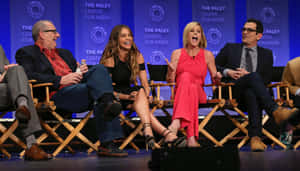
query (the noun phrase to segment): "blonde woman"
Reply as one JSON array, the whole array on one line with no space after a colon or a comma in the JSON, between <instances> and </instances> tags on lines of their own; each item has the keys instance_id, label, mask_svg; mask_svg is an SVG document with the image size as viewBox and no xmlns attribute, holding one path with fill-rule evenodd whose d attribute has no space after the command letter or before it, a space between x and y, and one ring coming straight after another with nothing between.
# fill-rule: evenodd
<instances>
[{"instance_id":1,"label":"blonde woman","mask_svg":"<svg viewBox=\"0 0 300 171\"><path fill-rule=\"evenodd\" d=\"M197 141L199 133L198 132L198 109L199 103L206 103L206 96L203 87L208 68L213 82L220 81L222 76L221 73L217 72L214 59L212 52L206 50L207 42L201 25L197 22L190 22L185 27L183 35L183 48L174 50L171 56L171 63L167 59L168 66L167 81L172 82L176 81L174 105L173 111L172 122L169 128L172 132L176 132L180 128L186 128L187 134L187 147L195 147L199 146Z\"/></svg>"}]
</instances>

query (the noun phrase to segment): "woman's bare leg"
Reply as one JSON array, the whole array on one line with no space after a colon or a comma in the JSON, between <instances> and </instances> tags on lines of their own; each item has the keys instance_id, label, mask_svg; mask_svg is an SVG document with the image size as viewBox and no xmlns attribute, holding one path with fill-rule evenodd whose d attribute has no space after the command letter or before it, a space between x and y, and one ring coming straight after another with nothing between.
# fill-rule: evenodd
<instances>
[{"instance_id":1,"label":"woman's bare leg","mask_svg":"<svg viewBox=\"0 0 300 171\"><path fill-rule=\"evenodd\" d=\"M147 97L145 92L144 89L140 89L137 94L136 99L133 105L134 107L134 109L141 119L142 123L151 123L152 128L159 134L163 136L167 136L165 137L165 141L169 142L172 141L177 138L176 134L172 133L168 133L168 131L165 131L167 128L163 126L151 112L149 108L149 105ZM145 130L145 134L149 135L153 135L152 131L151 130L147 129Z\"/></svg>"},{"instance_id":2,"label":"woman's bare leg","mask_svg":"<svg viewBox=\"0 0 300 171\"><path fill-rule=\"evenodd\" d=\"M180 119L174 119L169 126L168 129L172 131L173 132L175 132L173 133L177 135L177 132L180 127Z\"/></svg>"},{"instance_id":3,"label":"woman's bare leg","mask_svg":"<svg viewBox=\"0 0 300 171\"><path fill-rule=\"evenodd\" d=\"M150 120L150 116L149 113L150 113L149 109L149 105L146 94L145 93L144 89L140 89L137 94L136 99L133 104L133 108L140 118L142 123L145 125L146 124L144 123L149 124L153 125L152 124ZM146 135L153 136L153 134L152 130L150 126L145 126L144 129L144 134Z\"/></svg>"}]
</instances>

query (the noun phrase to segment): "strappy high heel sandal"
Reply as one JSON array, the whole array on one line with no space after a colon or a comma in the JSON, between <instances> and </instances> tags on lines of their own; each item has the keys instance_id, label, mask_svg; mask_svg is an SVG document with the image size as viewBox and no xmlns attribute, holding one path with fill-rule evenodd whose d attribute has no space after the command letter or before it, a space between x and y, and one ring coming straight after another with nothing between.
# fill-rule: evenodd
<instances>
[{"instance_id":1,"label":"strappy high heel sandal","mask_svg":"<svg viewBox=\"0 0 300 171\"><path fill-rule=\"evenodd\" d=\"M186 138L185 136L181 137L178 137L172 141L166 141L166 137L171 133L172 133L172 131L168 129L165 129L162 133L163 137L164 135L163 142L163 146L165 147L172 148L176 147L174 148L179 147L186 147Z\"/></svg>"},{"instance_id":2,"label":"strappy high heel sandal","mask_svg":"<svg viewBox=\"0 0 300 171\"><path fill-rule=\"evenodd\" d=\"M150 148L153 150L155 149L155 140L154 136L150 135L146 135L145 130L145 128L150 127L151 130L151 124L149 123L144 123L143 127L144 131L145 138L146 150L147 152L149 147Z\"/></svg>"}]
</instances>

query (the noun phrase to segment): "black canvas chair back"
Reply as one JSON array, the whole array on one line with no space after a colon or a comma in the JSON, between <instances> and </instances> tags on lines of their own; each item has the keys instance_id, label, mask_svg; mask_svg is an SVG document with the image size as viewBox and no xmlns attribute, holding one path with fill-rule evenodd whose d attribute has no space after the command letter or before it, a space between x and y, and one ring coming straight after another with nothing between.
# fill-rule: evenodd
<instances>
[{"instance_id":1,"label":"black canvas chair back","mask_svg":"<svg viewBox=\"0 0 300 171\"><path fill-rule=\"evenodd\" d=\"M148 69L149 73L150 80L157 81L166 81L166 76L168 68L168 66L166 65L155 65L147 64ZM151 70L151 75L150 73Z\"/></svg>"},{"instance_id":2,"label":"black canvas chair back","mask_svg":"<svg viewBox=\"0 0 300 171\"><path fill-rule=\"evenodd\" d=\"M282 75L284 70L284 66L274 66L272 69L272 82L280 82L282 78Z\"/></svg>"}]
</instances>

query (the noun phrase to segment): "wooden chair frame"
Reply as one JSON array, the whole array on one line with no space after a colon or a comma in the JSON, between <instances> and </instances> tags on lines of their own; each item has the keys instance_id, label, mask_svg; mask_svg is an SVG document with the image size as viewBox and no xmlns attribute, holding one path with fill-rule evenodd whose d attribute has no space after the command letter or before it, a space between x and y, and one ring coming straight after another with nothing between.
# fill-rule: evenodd
<instances>
[{"instance_id":1,"label":"wooden chair frame","mask_svg":"<svg viewBox=\"0 0 300 171\"><path fill-rule=\"evenodd\" d=\"M151 81L150 82L150 87L152 88L154 96L154 105L155 103L157 109L161 109L166 115L167 116L171 118L171 116L167 110L167 108L171 108L173 107L174 99L174 88L176 84L177 83L166 83L165 77L167 72L167 65L152 65L148 63L149 64L147 64L150 76ZM217 85L213 84L207 84L203 86L206 87L210 87L214 90L217 86L219 88L218 97L219 98L209 99L208 98L207 103L199 105L199 108L205 108L212 107L212 109L204 118L199 124L199 132L212 142L217 146L222 146L221 142L215 138L212 134L208 132L205 128L208 123L214 114L225 106L225 99L222 98L221 86L222 87L227 85L223 83L221 83ZM160 96L161 92L161 87L169 87L170 91L171 91L171 95L170 99L166 100L161 100ZM152 73L153 71L153 74L159 74L162 75L157 77L150 74L152 74ZM186 135L185 131L186 130L182 129L180 131L185 135Z\"/></svg>"},{"instance_id":2,"label":"wooden chair frame","mask_svg":"<svg viewBox=\"0 0 300 171\"><path fill-rule=\"evenodd\" d=\"M98 147L94 144L80 132L81 130L85 125L91 116L93 112L92 110L87 113L76 126L77 127L74 127L69 123L59 114L55 111L56 107L53 101L50 101L49 91L51 86L54 85L51 83L42 83L38 84L35 84L31 87L35 88L44 87L45 89L45 96L46 96L44 100L39 100L36 106L38 111L41 109L44 110L46 109L56 120L58 122L52 127L45 121L40 117L41 124L47 132L41 135L41 136L37 138L37 143L40 144L50 135L55 138L58 142L59 145L52 154L54 157L58 155L66 146L70 152L74 153L74 150L69 146L68 145L71 141L72 139L76 137L86 144L90 147L97 151ZM55 132L59 126L63 126L71 133L64 139L62 138ZM44 143L50 145L54 143ZM24 155L24 151L20 154Z\"/></svg>"},{"instance_id":3,"label":"wooden chair frame","mask_svg":"<svg viewBox=\"0 0 300 171\"><path fill-rule=\"evenodd\" d=\"M26 144L19 138L14 134L14 132L17 128L19 124L18 120L16 119L15 119L12 124L9 128L7 128L2 124L0 122L0 131L2 134L2 136L0 138L0 150L6 157L11 158L11 154L3 147L2 147L5 142L8 138L12 140L14 142L19 146L25 150L23 150L24 152L27 147ZM11 107L11 109L4 111L0 114L0 118L2 118L10 111L14 111L13 107ZM37 81L33 80L29 80L28 83L31 90L31 97L33 97L32 90L32 84ZM36 102L37 101L33 100L34 104L36 104ZM20 155L21 157L24 155Z\"/></svg>"},{"instance_id":4,"label":"wooden chair frame","mask_svg":"<svg viewBox=\"0 0 300 171\"><path fill-rule=\"evenodd\" d=\"M226 143L229 139L233 137L240 132L242 132L246 135L241 141L238 145L239 150L243 145L245 145L248 140L250 139L248 135L248 131L246 128L249 123L247 115L244 112L237 108L238 104L235 99L232 98L232 86L235 84L228 84L229 99L227 100L230 108L238 113L244 120L244 121L240 123L237 119L233 118L229 113L222 109L222 111L228 119L232 121L233 124L237 127L228 134L220 141L222 145L223 144ZM264 128L262 128L262 133L276 144L280 146L284 149L288 148L286 146L286 145L279 141L279 139L277 138ZM269 120L269 116L268 115L264 115L262 121L262 125L263 125ZM271 87L275 85L277 84L271 84L267 86L270 87Z\"/></svg>"},{"instance_id":5,"label":"wooden chair frame","mask_svg":"<svg viewBox=\"0 0 300 171\"><path fill-rule=\"evenodd\" d=\"M123 150L129 144L138 152L140 151L139 147L133 142L133 140L137 135L144 136L142 131L143 127L143 125L141 122L137 125L133 123L130 119L130 115L131 115L133 111L129 111L129 113L125 115L122 113L119 114L120 120L120 124L122 125L126 125L130 128L134 130L124 139L122 143L119 147L119 149ZM100 146L100 141L99 140L93 145ZM156 106L151 109L152 114L156 109L157 108ZM87 152L90 153L93 151L95 151L91 148L89 148ZM160 146L159 144L155 144L155 148L160 148Z\"/></svg>"}]
</instances>

